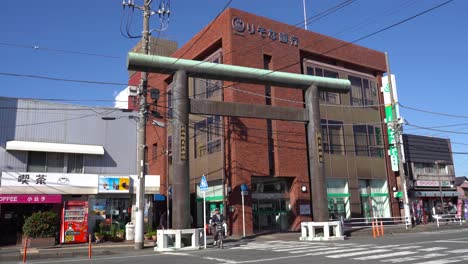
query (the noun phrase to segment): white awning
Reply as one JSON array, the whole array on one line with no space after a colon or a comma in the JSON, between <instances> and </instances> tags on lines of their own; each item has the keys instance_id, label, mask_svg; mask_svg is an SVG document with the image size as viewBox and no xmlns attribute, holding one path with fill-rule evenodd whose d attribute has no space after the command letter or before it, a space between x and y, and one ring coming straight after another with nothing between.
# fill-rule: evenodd
<instances>
[{"instance_id":1,"label":"white awning","mask_svg":"<svg viewBox=\"0 0 468 264\"><path fill-rule=\"evenodd\" d=\"M8 141L6 144L6 150L33 151L48 152L67 153L88 154L97 155L104 155L104 147L97 145L92 145L70 144L52 143L42 142L20 141Z\"/></svg>"}]
</instances>

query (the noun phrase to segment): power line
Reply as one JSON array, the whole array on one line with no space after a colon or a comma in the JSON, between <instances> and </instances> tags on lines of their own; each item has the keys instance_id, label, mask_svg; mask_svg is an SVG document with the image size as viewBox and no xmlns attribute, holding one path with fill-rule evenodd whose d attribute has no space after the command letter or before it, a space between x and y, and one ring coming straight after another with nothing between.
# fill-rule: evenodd
<instances>
[{"instance_id":1,"label":"power line","mask_svg":"<svg viewBox=\"0 0 468 264\"><path fill-rule=\"evenodd\" d=\"M54 77L36 75L24 74L14 73L0 72L0 75L16 77L34 78L38 79L42 79L55 81L72 82L76 83L95 84L103 85L120 86L128 86L128 83L124 83L106 82L96 81L84 80L70 79Z\"/></svg>"},{"instance_id":2,"label":"power line","mask_svg":"<svg viewBox=\"0 0 468 264\"><path fill-rule=\"evenodd\" d=\"M441 7L455 0L450 0L445 2L428 9L410 17L399 21L391 25L378 30L364 36L356 39L350 42L347 42L337 47L328 50L317 55L324 55L342 48L375 35L385 31L402 24L418 17ZM298 61L275 70L271 70L270 72L263 75L259 77L259 78L295 65L302 63L302 61ZM232 84L227 86L222 86L222 89L230 88L240 83L236 82ZM303 47L305 48L315 44L315 42L310 45ZM179 59L187 53L186 52L178 58ZM290 55L286 55L282 57L286 57ZM177 98L172 99L177 101ZM209 25L211 26L214 21ZM203 33L206 33L206 29ZM266 95L261 95L264 97ZM241 89L235 88L239 90ZM205 62L200 62L203 63ZM302 103L304 102L299 102Z\"/></svg>"},{"instance_id":3,"label":"power line","mask_svg":"<svg viewBox=\"0 0 468 264\"><path fill-rule=\"evenodd\" d=\"M217 19L231 3L234 0L229 0L223 8L217 15L214 19L206 28L196 40L187 48L185 52L182 53L174 63L175 63L184 56L187 52L191 50L198 41L205 35Z\"/></svg>"},{"instance_id":4,"label":"power line","mask_svg":"<svg viewBox=\"0 0 468 264\"><path fill-rule=\"evenodd\" d=\"M46 51L64 53L68 54L81 55L92 56L106 58L115 59L119 59L123 57L104 54L86 52L60 49L49 48L37 45L33 45L31 46L19 44L11 43L0 42L0 45L5 46L20 48L31 49L41 51L41 50Z\"/></svg>"},{"instance_id":5,"label":"power line","mask_svg":"<svg viewBox=\"0 0 468 264\"><path fill-rule=\"evenodd\" d=\"M458 115L443 113L426 110L421 109L407 106L400 103L398 103L401 107L407 109L420 112L437 115L451 117L459 118L468 119L468 116Z\"/></svg>"},{"instance_id":6,"label":"power line","mask_svg":"<svg viewBox=\"0 0 468 264\"><path fill-rule=\"evenodd\" d=\"M415 125L407 123L406 125L408 126L415 127L421 129L434 131L446 133L461 134L468 135L468 132L455 131L445 130L438 129L427 127Z\"/></svg>"}]
</instances>

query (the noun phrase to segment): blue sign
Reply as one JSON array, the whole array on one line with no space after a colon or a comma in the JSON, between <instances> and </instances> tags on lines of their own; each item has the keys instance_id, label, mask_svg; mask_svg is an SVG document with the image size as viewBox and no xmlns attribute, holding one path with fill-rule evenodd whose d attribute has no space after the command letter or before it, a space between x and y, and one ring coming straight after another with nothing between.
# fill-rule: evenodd
<instances>
[{"instance_id":1,"label":"blue sign","mask_svg":"<svg viewBox=\"0 0 468 264\"><path fill-rule=\"evenodd\" d=\"M200 186L200 191L207 191L208 189L208 185L205 175L203 175L201 179Z\"/></svg>"},{"instance_id":2,"label":"blue sign","mask_svg":"<svg viewBox=\"0 0 468 264\"><path fill-rule=\"evenodd\" d=\"M240 188L242 192L247 191L248 191L248 186L246 184L242 184L240 187Z\"/></svg>"}]
</instances>

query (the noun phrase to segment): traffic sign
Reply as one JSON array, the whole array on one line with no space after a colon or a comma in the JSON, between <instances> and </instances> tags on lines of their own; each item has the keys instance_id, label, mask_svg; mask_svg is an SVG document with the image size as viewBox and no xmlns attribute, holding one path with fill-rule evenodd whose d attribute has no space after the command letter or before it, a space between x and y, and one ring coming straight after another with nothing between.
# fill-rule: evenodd
<instances>
[{"instance_id":1,"label":"traffic sign","mask_svg":"<svg viewBox=\"0 0 468 264\"><path fill-rule=\"evenodd\" d=\"M248 186L245 184L241 184L240 188L242 192L243 191L248 191Z\"/></svg>"},{"instance_id":2,"label":"traffic sign","mask_svg":"<svg viewBox=\"0 0 468 264\"><path fill-rule=\"evenodd\" d=\"M207 191L208 189L208 185L205 175L203 175L201 179L200 186L200 191Z\"/></svg>"}]
</instances>

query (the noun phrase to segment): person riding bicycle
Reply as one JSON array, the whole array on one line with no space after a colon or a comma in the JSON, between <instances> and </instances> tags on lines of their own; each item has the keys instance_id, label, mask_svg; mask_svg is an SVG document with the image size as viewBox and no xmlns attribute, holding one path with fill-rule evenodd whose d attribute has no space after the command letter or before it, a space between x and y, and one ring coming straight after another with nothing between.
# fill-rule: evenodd
<instances>
[{"instance_id":1,"label":"person riding bicycle","mask_svg":"<svg viewBox=\"0 0 468 264\"><path fill-rule=\"evenodd\" d=\"M214 243L212 244L216 245L216 241L218 241L218 233L216 229L216 227L217 225L222 226L224 221L224 216L220 214L220 212L218 208L215 208L214 212L215 212L211 219L211 231L213 235L214 233Z\"/></svg>"}]
</instances>

